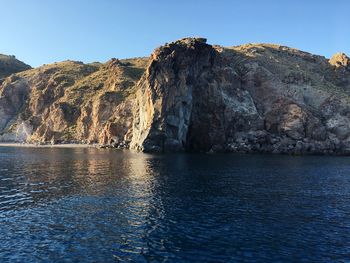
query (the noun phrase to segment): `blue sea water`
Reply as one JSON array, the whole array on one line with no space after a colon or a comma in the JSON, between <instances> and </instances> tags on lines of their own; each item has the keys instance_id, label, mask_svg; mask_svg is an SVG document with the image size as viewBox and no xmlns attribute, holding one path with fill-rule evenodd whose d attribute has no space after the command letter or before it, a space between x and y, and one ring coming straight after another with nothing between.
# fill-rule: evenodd
<instances>
[{"instance_id":1,"label":"blue sea water","mask_svg":"<svg viewBox=\"0 0 350 263\"><path fill-rule=\"evenodd\" d=\"M270 155L178 154L156 155L139 154L114 150L86 148L14 148L0 147L0 262L214 262L350 262L350 157L309 156L301 157Z\"/></svg>"}]
</instances>

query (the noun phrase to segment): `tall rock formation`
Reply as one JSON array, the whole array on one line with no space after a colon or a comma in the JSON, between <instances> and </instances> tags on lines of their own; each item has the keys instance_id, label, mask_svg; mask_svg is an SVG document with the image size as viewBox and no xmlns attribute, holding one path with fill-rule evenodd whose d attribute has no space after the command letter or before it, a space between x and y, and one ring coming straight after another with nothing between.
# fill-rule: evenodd
<instances>
[{"instance_id":1,"label":"tall rock formation","mask_svg":"<svg viewBox=\"0 0 350 263\"><path fill-rule=\"evenodd\" d=\"M153 53L150 64L145 75L139 83L133 129L133 139L130 147L143 151L187 150L192 151L222 150L227 138L233 135L232 131L246 131L254 127L260 127L264 124L258 113L251 96L246 90L242 89L239 77L234 68L230 67L230 61L221 56L218 50L207 44L205 39L184 39L159 48Z\"/></svg>"}]
</instances>

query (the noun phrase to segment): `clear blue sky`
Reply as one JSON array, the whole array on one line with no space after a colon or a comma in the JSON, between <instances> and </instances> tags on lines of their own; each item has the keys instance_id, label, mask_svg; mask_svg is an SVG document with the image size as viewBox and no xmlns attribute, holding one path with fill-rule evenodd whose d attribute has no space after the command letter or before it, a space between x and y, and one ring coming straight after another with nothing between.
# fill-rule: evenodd
<instances>
[{"instance_id":1,"label":"clear blue sky","mask_svg":"<svg viewBox=\"0 0 350 263\"><path fill-rule=\"evenodd\" d=\"M98 61L105 61L112 57L123 58L141 56L148 56L158 45L187 36L199 36L206 37L209 43L229 46L247 43L266 42L287 45L328 57L340 50L350 55L350 0L208 0L100 0L0 0L0 53L11 54L33 66L69 59L87 62Z\"/></svg>"}]
</instances>

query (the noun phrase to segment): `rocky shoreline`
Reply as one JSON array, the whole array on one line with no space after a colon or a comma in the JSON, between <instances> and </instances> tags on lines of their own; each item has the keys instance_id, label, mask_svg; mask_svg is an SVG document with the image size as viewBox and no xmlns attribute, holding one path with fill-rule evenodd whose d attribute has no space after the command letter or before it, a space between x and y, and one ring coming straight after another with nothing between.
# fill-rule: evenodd
<instances>
[{"instance_id":1,"label":"rocky shoreline","mask_svg":"<svg viewBox=\"0 0 350 263\"><path fill-rule=\"evenodd\" d=\"M104 148L128 149L145 152L229 152L252 153L348 155L350 151L350 59L341 52L329 59L284 46L268 44L250 44L233 47L224 47L207 44L204 38L185 38L157 48L149 58L139 58L123 60L113 59L105 63L84 64L80 62L67 61L26 70L7 76L0 81L0 141L24 142L35 145L44 144L62 145L66 142L78 142L84 145L94 144Z\"/></svg>"}]
</instances>

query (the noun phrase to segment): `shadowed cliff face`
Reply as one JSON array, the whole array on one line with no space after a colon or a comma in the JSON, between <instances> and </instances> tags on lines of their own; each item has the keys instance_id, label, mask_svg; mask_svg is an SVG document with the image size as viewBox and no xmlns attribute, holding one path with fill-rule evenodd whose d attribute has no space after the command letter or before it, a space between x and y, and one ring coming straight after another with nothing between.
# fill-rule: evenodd
<instances>
[{"instance_id":1,"label":"shadowed cliff face","mask_svg":"<svg viewBox=\"0 0 350 263\"><path fill-rule=\"evenodd\" d=\"M49 142L67 142L96 143L125 147L147 152L181 151L224 152L324 153L348 154L350 150L350 73L349 58L343 53L336 54L330 60L291 48L268 44L250 44L233 47L214 46L207 44L204 38L185 38L157 48L149 59L112 60L104 64L96 63L90 64L68 61L49 65L15 74L5 79L0 87L0 140L6 141Z\"/></svg>"}]
</instances>

